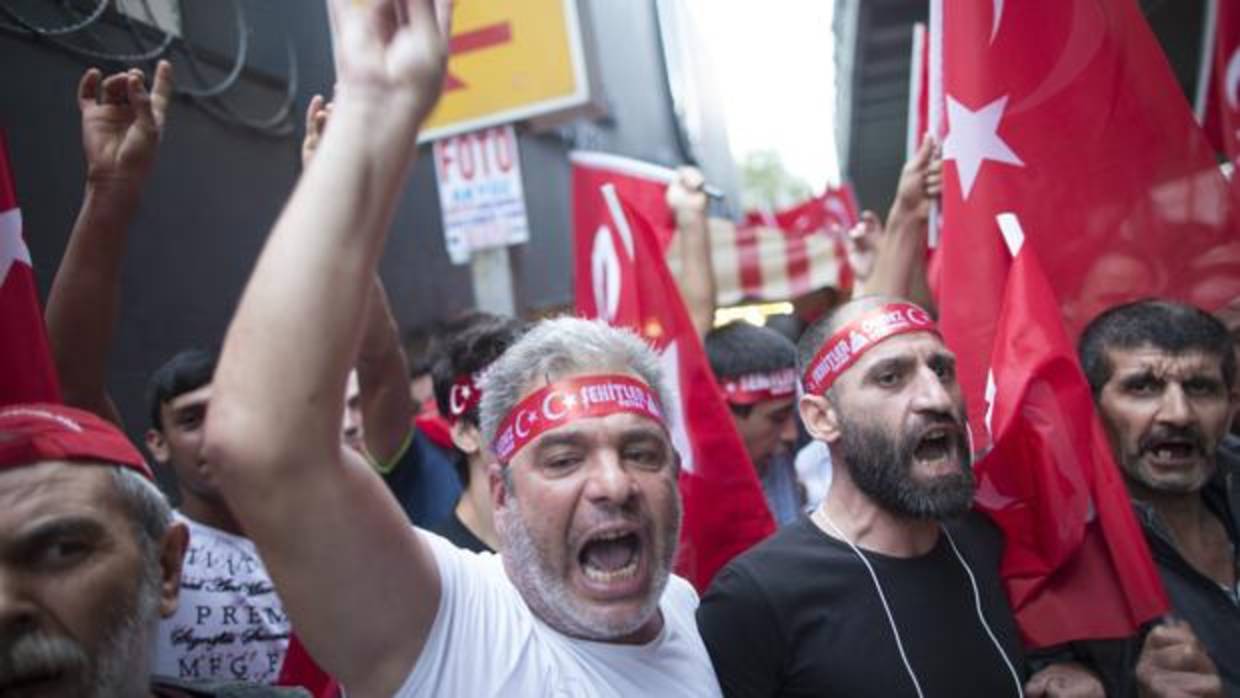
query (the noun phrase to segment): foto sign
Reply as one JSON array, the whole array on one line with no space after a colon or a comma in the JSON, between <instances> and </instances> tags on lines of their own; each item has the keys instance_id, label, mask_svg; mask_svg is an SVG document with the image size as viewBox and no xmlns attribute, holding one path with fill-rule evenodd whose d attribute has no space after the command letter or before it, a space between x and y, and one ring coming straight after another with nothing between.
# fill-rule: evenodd
<instances>
[{"instance_id":1,"label":"foto sign","mask_svg":"<svg viewBox=\"0 0 1240 698\"><path fill-rule=\"evenodd\" d=\"M438 184L446 245L449 256L454 264L466 264L474 250L524 243L529 236L516 134L511 126L503 126L449 137L435 142L433 148L434 162Z\"/></svg>"},{"instance_id":2,"label":"foto sign","mask_svg":"<svg viewBox=\"0 0 1240 698\"><path fill-rule=\"evenodd\" d=\"M502 123L509 123L581 106L589 101L588 80L576 0L456 0L449 61L440 100L423 127L420 140L425 142Z\"/></svg>"}]
</instances>

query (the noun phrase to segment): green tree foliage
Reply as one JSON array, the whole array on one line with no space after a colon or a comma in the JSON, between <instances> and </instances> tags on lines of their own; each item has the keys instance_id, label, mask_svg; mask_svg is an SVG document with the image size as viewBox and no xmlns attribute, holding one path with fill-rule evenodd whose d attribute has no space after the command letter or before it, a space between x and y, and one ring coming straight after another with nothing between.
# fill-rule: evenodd
<instances>
[{"instance_id":1,"label":"green tree foliage","mask_svg":"<svg viewBox=\"0 0 1240 698\"><path fill-rule=\"evenodd\" d=\"M746 210L757 209L773 210L796 204L811 196L812 189L805 181L793 175L786 170L779 155L775 151L764 150L748 153L740 164L742 192L742 203Z\"/></svg>"}]
</instances>

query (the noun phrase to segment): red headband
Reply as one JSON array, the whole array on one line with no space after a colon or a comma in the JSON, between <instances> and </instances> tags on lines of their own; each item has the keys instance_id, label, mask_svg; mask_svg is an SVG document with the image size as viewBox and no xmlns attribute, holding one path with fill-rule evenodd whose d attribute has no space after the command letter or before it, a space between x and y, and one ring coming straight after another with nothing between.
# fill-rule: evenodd
<instances>
[{"instance_id":1,"label":"red headband","mask_svg":"<svg viewBox=\"0 0 1240 698\"><path fill-rule=\"evenodd\" d=\"M832 335L815 355L803 378L805 388L808 394L823 395L839 377L868 350L876 344L890 337L909 332L928 331L937 334L937 327L926 311L915 305L904 303L889 303L851 322Z\"/></svg>"},{"instance_id":2,"label":"red headband","mask_svg":"<svg viewBox=\"0 0 1240 698\"><path fill-rule=\"evenodd\" d=\"M544 387L527 396L511 410L500 426L491 447L500 462L506 464L512 456L545 432L582 418L598 417L627 412L650 418L666 428L664 417L657 395L646 383L626 375L592 375L555 382Z\"/></svg>"},{"instance_id":3,"label":"red headband","mask_svg":"<svg viewBox=\"0 0 1240 698\"><path fill-rule=\"evenodd\" d=\"M6 406L0 409L0 469L13 468L50 460L91 461L107 463L130 469L153 481L153 475L141 455L117 427L91 413L57 404L33 403Z\"/></svg>"},{"instance_id":4,"label":"red headband","mask_svg":"<svg viewBox=\"0 0 1240 698\"><path fill-rule=\"evenodd\" d=\"M797 377L795 369L790 368L776 371L744 374L723 380L721 386L728 403L739 406L756 404L761 402L789 397L795 394Z\"/></svg>"},{"instance_id":5,"label":"red headband","mask_svg":"<svg viewBox=\"0 0 1240 698\"><path fill-rule=\"evenodd\" d=\"M482 395L480 384L481 370L472 374L464 374L457 377L452 386L449 393L449 414L445 416L451 424L456 424L463 416L480 403Z\"/></svg>"}]
</instances>

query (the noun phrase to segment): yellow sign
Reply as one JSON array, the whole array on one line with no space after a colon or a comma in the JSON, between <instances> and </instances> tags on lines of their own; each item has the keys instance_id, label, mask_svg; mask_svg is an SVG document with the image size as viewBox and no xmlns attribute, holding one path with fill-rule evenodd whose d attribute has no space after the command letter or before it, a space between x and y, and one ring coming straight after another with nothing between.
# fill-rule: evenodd
<instances>
[{"instance_id":1,"label":"yellow sign","mask_svg":"<svg viewBox=\"0 0 1240 698\"><path fill-rule=\"evenodd\" d=\"M425 125L420 140L425 141L579 106L588 101L589 93L576 0L456 0L450 54L443 95Z\"/></svg>"}]
</instances>

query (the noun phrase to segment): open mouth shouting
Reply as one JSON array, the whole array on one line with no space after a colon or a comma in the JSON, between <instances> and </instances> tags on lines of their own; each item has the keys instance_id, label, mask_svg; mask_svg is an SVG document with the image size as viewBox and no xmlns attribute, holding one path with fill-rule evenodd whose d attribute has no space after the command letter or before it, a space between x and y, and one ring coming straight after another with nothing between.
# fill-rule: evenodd
<instances>
[{"instance_id":1,"label":"open mouth shouting","mask_svg":"<svg viewBox=\"0 0 1240 698\"><path fill-rule=\"evenodd\" d=\"M649 580L648 576L650 552L648 541L638 526L629 524L622 526L612 525L598 528L588 533L578 547L576 558L583 584L590 595L602 599L613 599L643 592Z\"/></svg>"},{"instance_id":2,"label":"open mouth shouting","mask_svg":"<svg viewBox=\"0 0 1240 698\"><path fill-rule=\"evenodd\" d=\"M1200 439L1191 434L1179 434L1155 433L1142 440L1141 452L1151 464L1157 467L1170 468L1188 467L1195 464L1204 454Z\"/></svg>"},{"instance_id":3,"label":"open mouth shouting","mask_svg":"<svg viewBox=\"0 0 1240 698\"><path fill-rule=\"evenodd\" d=\"M961 466L960 460L961 429L953 424L937 424L926 429L915 441L912 452L914 462L919 470L933 474L944 474L960 472Z\"/></svg>"},{"instance_id":4,"label":"open mouth shouting","mask_svg":"<svg viewBox=\"0 0 1240 698\"><path fill-rule=\"evenodd\" d=\"M59 668L47 667L39 670L0 678L0 698L35 698L39 696L53 696L64 695L71 686L67 680L70 678L67 672Z\"/></svg>"}]
</instances>

